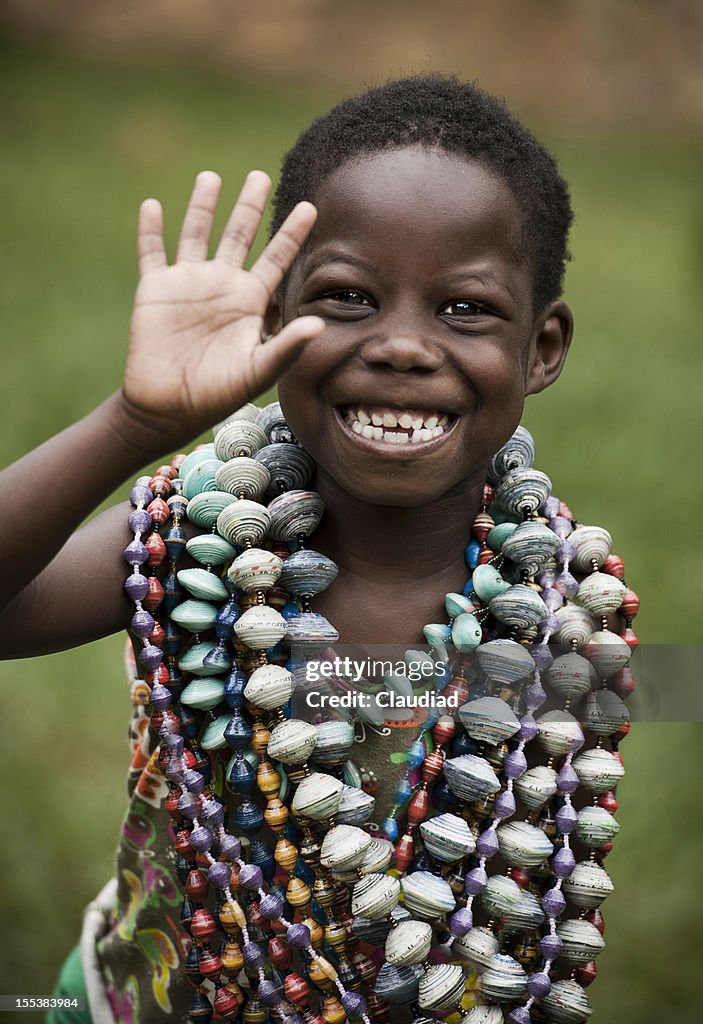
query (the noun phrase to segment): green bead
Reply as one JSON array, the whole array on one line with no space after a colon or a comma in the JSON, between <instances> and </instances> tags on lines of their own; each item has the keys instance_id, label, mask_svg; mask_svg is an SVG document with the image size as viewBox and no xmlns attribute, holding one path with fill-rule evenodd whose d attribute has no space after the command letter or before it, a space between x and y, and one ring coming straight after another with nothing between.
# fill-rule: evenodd
<instances>
[{"instance_id":1,"label":"green bead","mask_svg":"<svg viewBox=\"0 0 703 1024\"><path fill-rule=\"evenodd\" d=\"M208 666L204 665L204 661L208 654L209 654L217 649L217 645L210 642L203 642L194 645L180 658L178 665L181 670L195 675L204 677L216 675L219 670L219 666Z\"/></svg>"},{"instance_id":2,"label":"green bead","mask_svg":"<svg viewBox=\"0 0 703 1024\"><path fill-rule=\"evenodd\" d=\"M237 553L237 549L222 537L217 534L210 533L196 536L187 541L186 550L196 561L205 566L219 566L234 559Z\"/></svg>"},{"instance_id":3,"label":"green bead","mask_svg":"<svg viewBox=\"0 0 703 1024\"><path fill-rule=\"evenodd\" d=\"M452 640L456 649L463 653L469 653L478 647L482 638L482 629L475 617L471 614L467 613L462 613L454 621L452 627Z\"/></svg>"},{"instance_id":4,"label":"green bead","mask_svg":"<svg viewBox=\"0 0 703 1024\"><path fill-rule=\"evenodd\" d=\"M487 539L487 546L496 553L500 552L505 541L510 537L517 527L518 523L509 522L505 522L496 525L489 533Z\"/></svg>"},{"instance_id":5,"label":"green bead","mask_svg":"<svg viewBox=\"0 0 703 1024\"><path fill-rule=\"evenodd\" d=\"M196 600L186 600L174 608L171 614L172 620L189 631L195 633L207 630L213 627L219 610L208 602Z\"/></svg>"},{"instance_id":6,"label":"green bead","mask_svg":"<svg viewBox=\"0 0 703 1024\"><path fill-rule=\"evenodd\" d=\"M199 744L203 749L208 751L220 749L226 746L225 733L226 728L231 719L231 715L220 715L214 721L210 722L203 733Z\"/></svg>"},{"instance_id":7,"label":"green bead","mask_svg":"<svg viewBox=\"0 0 703 1024\"><path fill-rule=\"evenodd\" d=\"M177 573L178 582L195 598L205 601L225 601L228 597L228 592L223 582L219 577L205 569L192 568L181 570Z\"/></svg>"},{"instance_id":8,"label":"green bead","mask_svg":"<svg viewBox=\"0 0 703 1024\"><path fill-rule=\"evenodd\" d=\"M181 703L202 710L209 710L217 706L223 699L225 685L223 681L215 678L202 678L191 681L185 688L180 697Z\"/></svg>"},{"instance_id":9,"label":"green bead","mask_svg":"<svg viewBox=\"0 0 703 1024\"><path fill-rule=\"evenodd\" d=\"M449 640L451 633L449 626L442 624L428 624L423 627L423 632L428 644L433 647L443 647L445 643Z\"/></svg>"},{"instance_id":10,"label":"green bead","mask_svg":"<svg viewBox=\"0 0 703 1024\"><path fill-rule=\"evenodd\" d=\"M445 608L450 618L454 619L463 613L471 613L475 611L475 607L473 603L462 594L454 593L448 593L445 598Z\"/></svg>"},{"instance_id":11,"label":"green bead","mask_svg":"<svg viewBox=\"0 0 703 1024\"><path fill-rule=\"evenodd\" d=\"M474 570L471 579L477 596L484 602L488 602L509 589L510 585L507 581L505 581L498 570L487 564L483 564L477 566Z\"/></svg>"}]
</instances>

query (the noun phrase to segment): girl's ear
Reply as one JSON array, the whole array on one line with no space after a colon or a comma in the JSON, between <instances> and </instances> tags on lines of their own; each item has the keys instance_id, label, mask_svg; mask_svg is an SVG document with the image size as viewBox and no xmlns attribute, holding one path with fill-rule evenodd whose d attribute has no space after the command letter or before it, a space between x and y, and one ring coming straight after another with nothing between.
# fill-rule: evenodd
<instances>
[{"instance_id":1,"label":"girl's ear","mask_svg":"<svg viewBox=\"0 0 703 1024\"><path fill-rule=\"evenodd\" d=\"M263 332L265 337L269 337L279 332L282 326L281 317L281 308L277 296L271 298L268 308L263 319Z\"/></svg>"},{"instance_id":2,"label":"girl's ear","mask_svg":"<svg viewBox=\"0 0 703 1024\"><path fill-rule=\"evenodd\" d=\"M537 394L557 380L563 368L572 338L574 322L572 313L567 304L561 301L556 301L548 305L537 321L530 348L526 379L526 394Z\"/></svg>"}]
</instances>

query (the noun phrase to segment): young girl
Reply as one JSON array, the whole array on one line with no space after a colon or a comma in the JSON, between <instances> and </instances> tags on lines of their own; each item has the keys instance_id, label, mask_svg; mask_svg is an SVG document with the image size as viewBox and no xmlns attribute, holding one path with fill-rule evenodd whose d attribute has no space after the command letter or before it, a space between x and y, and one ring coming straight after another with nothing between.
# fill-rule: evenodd
<instances>
[{"instance_id":1,"label":"young girl","mask_svg":"<svg viewBox=\"0 0 703 1024\"><path fill-rule=\"evenodd\" d=\"M3 473L3 647L8 657L56 651L130 627L136 656L130 803L120 839L116 875L86 914L80 959L93 1021L209 1020L213 1011L228 1019L344 1022L425 1019L471 1007L466 1022L585 1021L602 928L598 905L611 886L601 861L615 832L612 790L623 771L615 750L626 720L617 695L627 693L628 621L637 608L605 530L578 526L532 462L531 438L518 428L525 398L556 381L568 352L574 320L561 295L571 213L568 191L550 154L493 98L457 80L430 76L397 81L340 104L303 134L284 161L269 244L248 271L243 269L263 215L271 183L262 171L249 174L212 259L207 255L221 181L212 171L198 175L172 266L166 264L159 202L142 204L138 235L140 273L123 388L98 409ZM317 689L281 642L318 656L337 639L357 650L430 645L437 688L459 714L429 708L407 714L351 713L357 731L313 702L285 719L294 681L306 699ZM125 476L181 447L216 423L216 447L174 461L138 483L127 502L76 528ZM280 405L259 414L249 404L277 381ZM585 739L578 718L598 736L595 748L570 761ZM590 803L577 816L570 796L581 782ZM557 718L543 713L542 669ZM391 673L386 686L409 697L409 685ZM550 637L566 649L553 669Z\"/></svg>"}]
</instances>

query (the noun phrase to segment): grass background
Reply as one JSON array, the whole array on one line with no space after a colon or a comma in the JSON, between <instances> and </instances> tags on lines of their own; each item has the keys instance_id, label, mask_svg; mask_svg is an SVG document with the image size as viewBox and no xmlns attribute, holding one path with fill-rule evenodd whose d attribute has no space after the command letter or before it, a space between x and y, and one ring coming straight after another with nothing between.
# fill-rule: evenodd
<instances>
[{"instance_id":1,"label":"grass background","mask_svg":"<svg viewBox=\"0 0 703 1024\"><path fill-rule=\"evenodd\" d=\"M2 345L0 463L4 465L85 413L120 384L134 283L133 240L137 203L151 193L163 199L171 243L196 171L209 166L224 174L226 207L247 169L258 165L275 175L280 155L311 117L338 97L239 81L186 65L94 64L54 52L15 48L0 53L3 90L0 178L3 196L1 250ZM703 558L700 536L701 478L699 464L703 232L700 142L677 138L557 137L533 124L557 154L573 189L577 218L566 294L576 313L576 342L559 385L528 404L525 421L536 437L539 461L581 520L606 524L644 602L637 629L651 644L700 642L699 592ZM122 637L114 637L72 652L0 665L0 767L4 806L2 900L5 921L0 992L42 994L51 990L57 969L79 934L81 910L110 876L115 840L125 804L129 702L121 668ZM697 805L703 795L698 748L703 734L699 723L642 723L622 746L628 774L620 788L622 832L608 866L617 888L605 907L607 949L590 995L600 1024L653 1024L669 1017L683 1023L699 1021L699 865L703 847Z\"/></svg>"}]
</instances>

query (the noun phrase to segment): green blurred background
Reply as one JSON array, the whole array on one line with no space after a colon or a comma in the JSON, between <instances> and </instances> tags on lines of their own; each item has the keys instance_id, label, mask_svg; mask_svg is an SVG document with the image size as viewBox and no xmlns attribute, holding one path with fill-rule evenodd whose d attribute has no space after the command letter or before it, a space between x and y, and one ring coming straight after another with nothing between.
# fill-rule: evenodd
<instances>
[{"instance_id":1,"label":"green blurred background","mask_svg":"<svg viewBox=\"0 0 703 1024\"><path fill-rule=\"evenodd\" d=\"M657 17L654 4L614 4L617 20L605 57L597 2L586 32L584 4L563 4L564 24L548 14L554 5L497 4L492 23L483 10L482 32L469 58L441 13L466 18L453 3L433 4L433 43L420 6L411 3L384 33L360 17L373 17L373 5L280 4L265 4L258 37L240 3L241 20L217 41L218 19L210 16L208 36L195 16L163 3L145 4L152 21L109 20L105 3L62 5L64 16L37 2L9 5L0 62L3 90L0 177L2 184L2 344L0 464L4 465L88 411L120 383L134 283L133 240L137 203L148 194L163 199L171 244L195 173L210 166L225 177L225 207L248 169L257 165L275 175L281 154L311 118L352 89L391 75L433 67L456 71L500 92L554 150L572 187L577 216L566 295L576 314L576 341L558 387L528 404L525 422L536 436L539 462L582 521L606 524L643 603L637 631L650 643L700 643L701 477L697 455L701 424L703 201L700 187L703 113L691 87L696 74L678 58L677 44L687 53L699 24L691 4L679 3ZM2 900L4 928L0 992L45 994L79 933L81 910L108 879L126 792L128 694L121 667L121 636L71 652L0 665L2 701L0 759L4 806ZM608 865L617 889L605 907L607 948L590 994L599 1024L700 1020L698 872L703 846L697 805L703 795L698 750L703 734L699 723L641 723L622 746L628 775L619 788L621 833ZM227 5L212 2L201 10L222 15ZM535 59L539 29L548 49ZM298 29L286 45L286 24Z\"/></svg>"}]
</instances>

